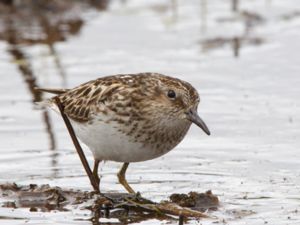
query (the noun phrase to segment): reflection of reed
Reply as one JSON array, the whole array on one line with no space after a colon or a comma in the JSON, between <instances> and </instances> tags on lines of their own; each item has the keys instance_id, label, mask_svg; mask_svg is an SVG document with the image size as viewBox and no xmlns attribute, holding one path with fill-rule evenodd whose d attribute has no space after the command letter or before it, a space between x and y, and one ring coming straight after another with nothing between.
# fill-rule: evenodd
<instances>
[{"instance_id":1,"label":"reflection of reed","mask_svg":"<svg viewBox=\"0 0 300 225\"><path fill-rule=\"evenodd\" d=\"M202 33L206 32L207 26L207 0L201 0L201 13L200 11L201 15L201 31Z\"/></svg>"},{"instance_id":2,"label":"reflection of reed","mask_svg":"<svg viewBox=\"0 0 300 225\"><path fill-rule=\"evenodd\" d=\"M172 20L173 22L177 22L178 18L178 4L177 0L171 0L172 15Z\"/></svg>"},{"instance_id":3,"label":"reflection of reed","mask_svg":"<svg viewBox=\"0 0 300 225\"><path fill-rule=\"evenodd\" d=\"M38 5L33 4L33 9L32 9L37 20L42 30L45 35L43 39L43 43L47 45L52 56L53 56L56 67L61 77L62 81L62 86L66 86L66 74L62 65L61 62L60 58L56 50L55 45L56 42L62 41L66 39L65 35L67 35L63 32L62 32L61 28L65 23L66 25L66 21L62 21L58 20L58 22L53 25L51 25L48 17L42 12L38 6ZM69 33L74 35L78 33L83 25L83 21L80 19L75 19L67 22L68 24L68 29Z\"/></svg>"},{"instance_id":4,"label":"reflection of reed","mask_svg":"<svg viewBox=\"0 0 300 225\"><path fill-rule=\"evenodd\" d=\"M58 71L62 79L62 85L63 87L67 86L66 79L66 74L64 69L61 63L60 57L59 56L56 50L54 45L53 44L49 44L48 46L51 54L54 58L54 61Z\"/></svg>"},{"instance_id":5,"label":"reflection of reed","mask_svg":"<svg viewBox=\"0 0 300 225\"><path fill-rule=\"evenodd\" d=\"M232 8L231 6L232 10L233 11L235 12L239 10L238 9L239 0L232 0Z\"/></svg>"},{"instance_id":6,"label":"reflection of reed","mask_svg":"<svg viewBox=\"0 0 300 225\"><path fill-rule=\"evenodd\" d=\"M106 10L108 6L110 0L90 0L88 1L90 5L98 10Z\"/></svg>"},{"instance_id":7,"label":"reflection of reed","mask_svg":"<svg viewBox=\"0 0 300 225\"><path fill-rule=\"evenodd\" d=\"M235 36L232 40L232 44L233 42L232 46L234 55L236 58L239 57L239 53L241 45L240 47L240 38L236 37Z\"/></svg>"},{"instance_id":8,"label":"reflection of reed","mask_svg":"<svg viewBox=\"0 0 300 225\"><path fill-rule=\"evenodd\" d=\"M41 101L42 99L42 95L33 89L38 86L36 83L36 79L30 67L30 64L18 46L11 43L11 48L9 51L14 58L14 59L17 63L19 69L24 78L24 80L27 85L28 89L32 95L32 101L34 102ZM48 135L49 139L50 146L49 147L50 150L55 150L56 148L56 142L50 118L49 119L48 111L43 110L42 114L44 123L46 126L46 131ZM52 159L52 167L55 168L57 164L56 154L52 154L53 158Z\"/></svg>"},{"instance_id":9,"label":"reflection of reed","mask_svg":"<svg viewBox=\"0 0 300 225\"><path fill-rule=\"evenodd\" d=\"M73 1L74 0L59 1L37 0L20 1L8 0L0 0L0 23L4 21L5 30L0 33L0 39L7 41L10 46L9 52L14 59L32 97L33 102L42 101L42 96L41 92L36 92L34 87L38 87L34 73L31 67L30 62L26 57L22 50L21 45L29 45L39 44L48 46L49 51L54 59L55 66L62 80L62 86L66 86L66 75L58 53L55 47L55 43L65 41L69 35L74 35L78 34L82 27L83 21L79 16L75 8L87 8L84 6L89 6L103 11L107 8L109 1L105 0ZM51 155L51 162L53 170L53 177L57 177L57 158L58 154L52 150L56 150L56 142L50 118L47 111L43 111L42 115L49 141L49 149L53 151ZM67 12L71 15L74 8L74 17L69 16L66 18L62 15Z\"/></svg>"},{"instance_id":10,"label":"reflection of reed","mask_svg":"<svg viewBox=\"0 0 300 225\"><path fill-rule=\"evenodd\" d=\"M223 37L223 36L205 39L204 37L200 42L202 47L203 52L229 45L232 48L233 56L237 58L240 56L240 49L245 45L251 45L255 46L260 45L265 41L259 37L255 37L251 36L251 32L254 27L264 23L265 19L257 13L246 11L242 11L238 13L242 22L244 22L245 31L243 35L236 36L230 37ZM203 34L206 30L207 2L206 0L201 0L201 21L202 23L201 30ZM231 2L233 11L238 11L239 0L232 0ZM217 20L220 23L227 22L231 20L225 18Z\"/></svg>"},{"instance_id":11,"label":"reflection of reed","mask_svg":"<svg viewBox=\"0 0 300 225\"><path fill-rule=\"evenodd\" d=\"M28 61L25 57L20 48L12 43L9 44L12 44L10 49L9 51L14 58L15 61L18 66L19 69L24 78L24 80L27 85L28 89L32 95L32 100L33 102L42 101L42 94L34 90L34 88L39 86L36 83L36 79L30 67L30 63ZM46 130L48 134L50 142L50 149L53 150L56 148L56 143L53 132L52 126L50 121L49 116L47 111L43 111L43 120L46 126Z\"/></svg>"},{"instance_id":12,"label":"reflection of reed","mask_svg":"<svg viewBox=\"0 0 300 225\"><path fill-rule=\"evenodd\" d=\"M240 50L244 43L246 45L251 45L255 46L260 45L265 41L261 38L257 37L237 36L236 37L228 38L219 37L210 39L203 40L201 43L202 47L202 50L205 52L210 50L215 49L228 45L230 45L232 49L234 57L239 57L240 53Z\"/></svg>"},{"instance_id":13,"label":"reflection of reed","mask_svg":"<svg viewBox=\"0 0 300 225\"><path fill-rule=\"evenodd\" d=\"M60 36L58 31L54 29L50 26L48 21L43 15L39 13L39 10L36 10L36 12L38 16L40 24L43 30L44 34L46 34L45 39L47 45L49 49L51 54L54 58L54 61L58 71L61 77L63 82L63 86L67 85L66 84L66 75L64 70L61 64L61 62L56 50L54 44L57 40L56 39Z\"/></svg>"},{"instance_id":14,"label":"reflection of reed","mask_svg":"<svg viewBox=\"0 0 300 225\"><path fill-rule=\"evenodd\" d=\"M37 102L42 100L42 94L34 90L36 86L37 88L36 78L31 68L30 62L27 59L18 44L17 32L13 25L12 21L8 19L6 24L6 28L5 33L6 33L7 41L10 46L9 53L13 56L14 60L17 65L20 72L23 77L28 89L32 96L32 103ZM49 142L49 149L53 151L56 149L56 142L51 122L47 111L43 111L42 114L43 120L46 127L46 133L48 134ZM57 154L53 153L51 163L53 168L55 168L57 164L57 157L56 159ZM54 175L56 177L56 171Z\"/></svg>"}]
</instances>

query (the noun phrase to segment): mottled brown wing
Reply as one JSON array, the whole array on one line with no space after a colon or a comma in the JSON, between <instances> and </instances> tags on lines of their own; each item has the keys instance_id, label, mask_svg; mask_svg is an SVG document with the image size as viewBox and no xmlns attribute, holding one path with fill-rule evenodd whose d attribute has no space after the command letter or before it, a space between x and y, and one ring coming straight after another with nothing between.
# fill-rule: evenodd
<instances>
[{"instance_id":1,"label":"mottled brown wing","mask_svg":"<svg viewBox=\"0 0 300 225\"><path fill-rule=\"evenodd\" d=\"M78 122L87 122L93 113L95 113L99 107L99 104L104 103L108 96L112 94L119 86L119 84L115 84L107 85L99 79L97 80L91 81L68 91L60 95L59 96L60 100L64 107L64 112L72 119Z\"/></svg>"}]
</instances>

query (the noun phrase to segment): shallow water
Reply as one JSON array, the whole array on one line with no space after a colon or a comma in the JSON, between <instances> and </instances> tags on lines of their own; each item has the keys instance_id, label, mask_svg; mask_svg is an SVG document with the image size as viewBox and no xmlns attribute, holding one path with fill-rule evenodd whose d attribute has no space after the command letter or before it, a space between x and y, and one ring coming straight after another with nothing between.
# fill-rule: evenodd
<instances>
[{"instance_id":1,"label":"shallow water","mask_svg":"<svg viewBox=\"0 0 300 225\"><path fill-rule=\"evenodd\" d=\"M298 0L268 0L240 1L239 12L232 12L230 1L154 1L128 0L124 1L110 1L106 9L97 10L94 6L87 5L63 6L63 16L46 15L49 21L48 29L41 31L35 20L23 19L21 14L19 20L11 22L4 14L0 13L0 66L1 70L0 95L0 183L13 182L20 184L44 184L87 191L91 189L87 178L60 117L52 112L41 112L32 102L41 98L32 92L32 86L49 87L72 87L89 80L106 75L147 71L158 72L178 77L190 82L199 90L201 97L199 112L213 133L209 137L196 127L192 127L184 141L168 154L155 160L130 165L127 175L129 181L135 189L142 192L144 197L159 201L166 198L173 192L186 193L192 190L202 192L211 189L221 200L221 208L208 213L219 218L201 220L201 224L211 224L226 221L231 224L299 224L300 150L300 106L299 102L300 90L299 62L300 36L300 6ZM67 212L30 212L28 208L13 209L2 207L0 211L1 224L91 224L89 211L75 208ZM101 190L117 192L124 191L115 178L120 164L107 161L101 168L102 179ZM147 220L139 224L166 224L166 221ZM52 28L60 23L57 35ZM92 160L91 154L87 151L88 159ZM200 224L197 220L189 224ZM5 36L10 30L10 37Z\"/></svg>"}]
</instances>

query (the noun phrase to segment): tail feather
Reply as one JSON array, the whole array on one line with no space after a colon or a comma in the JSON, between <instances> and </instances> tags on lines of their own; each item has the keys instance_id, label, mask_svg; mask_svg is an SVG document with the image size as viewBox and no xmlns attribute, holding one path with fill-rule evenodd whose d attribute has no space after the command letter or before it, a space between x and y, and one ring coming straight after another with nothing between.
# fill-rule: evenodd
<instances>
[{"instance_id":1,"label":"tail feather","mask_svg":"<svg viewBox=\"0 0 300 225\"><path fill-rule=\"evenodd\" d=\"M39 109L44 109L49 107L51 108L53 104L52 100L51 99L47 99L39 102L34 102L36 107L34 108Z\"/></svg>"},{"instance_id":2,"label":"tail feather","mask_svg":"<svg viewBox=\"0 0 300 225\"><path fill-rule=\"evenodd\" d=\"M38 91L42 92L46 92L54 94L62 94L70 90L68 89L62 89L46 88L39 88L35 87L35 90Z\"/></svg>"},{"instance_id":3,"label":"tail feather","mask_svg":"<svg viewBox=\"0 0 300 225\"><path fill-rule=\"evenodd\" d=\"M52 98L37 102L35 102L37 110L38 109L44 109L49 107L57 111L57 107ZM34 90L37 91L42 92L46 92L59 95L60 94L62 94L70 90L71 89L63 89L45 88L41 88L35 87Z\"/></svg>"}]
</instances>

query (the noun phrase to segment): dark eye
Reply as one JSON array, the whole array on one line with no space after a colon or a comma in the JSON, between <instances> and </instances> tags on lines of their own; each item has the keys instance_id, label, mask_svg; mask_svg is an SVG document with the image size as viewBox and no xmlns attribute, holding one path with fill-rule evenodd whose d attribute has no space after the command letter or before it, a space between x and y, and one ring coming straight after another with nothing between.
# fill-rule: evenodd
<instances>
[{"instance_id":1,"label":"dark eye","mask_svg":"<svg viewBox=\"0 0 300 225\"><path fill-rule=\"evenodd\" d=\"M168 97L173 99L176 98L176 94L174 90L169 90L167 94Z\"/></svg>"}]
</instances>

